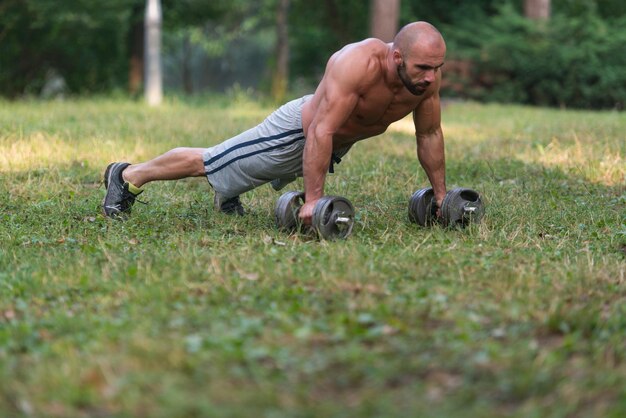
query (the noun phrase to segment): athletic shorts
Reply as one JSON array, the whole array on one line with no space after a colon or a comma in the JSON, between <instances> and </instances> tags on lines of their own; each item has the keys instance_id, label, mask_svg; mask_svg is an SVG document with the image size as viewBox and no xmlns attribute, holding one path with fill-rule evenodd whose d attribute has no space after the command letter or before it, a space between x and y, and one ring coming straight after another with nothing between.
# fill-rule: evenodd
<instances>
[{"instance_id":1,"label":"athletic shorts","mask_svg":"<svg viewBox=\"0 0 626 418\"><path fill-rule=\"evenodd\" d=\"M275 111L257 126L204 151L203 158L207 179L217 194L226 199L234 197L271 181L273 189L278 190L302 175L303 154L305 143L305 138L302 126L301 115L302 106L313 96L308 95L287 103ZM341 156L347 152L347 148L333 152L333 162L339 162Z\"/></svg>"}]
</instances>

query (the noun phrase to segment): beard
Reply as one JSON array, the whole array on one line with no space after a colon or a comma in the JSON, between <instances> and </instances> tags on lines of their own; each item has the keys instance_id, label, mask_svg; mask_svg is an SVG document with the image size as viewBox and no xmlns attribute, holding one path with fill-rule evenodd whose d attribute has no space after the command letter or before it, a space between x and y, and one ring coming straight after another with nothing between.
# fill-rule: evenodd
<instances>
[{"instance_id":1,"label":"beard","mask_svg":"<svg viewBox=\"0 0 626 418\"><path fill-rule=\"evenodd\" d=\"M410 79L407 73L406 68L404 60L397 68L398 75L406 89L412 94L418 96L422 95L426 90L430 83L421 83L413 84Z\"/></svg>"}]
</instances>

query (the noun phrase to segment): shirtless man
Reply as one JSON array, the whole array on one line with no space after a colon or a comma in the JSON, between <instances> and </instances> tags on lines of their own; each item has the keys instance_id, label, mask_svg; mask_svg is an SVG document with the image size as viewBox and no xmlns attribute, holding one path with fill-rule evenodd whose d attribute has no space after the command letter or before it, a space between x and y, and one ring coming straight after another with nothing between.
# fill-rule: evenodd
<instances>
[{"instance_id":1,"label":"shirtless man","mask_svg":"<svg viewBox=\"0 0 626 418\"><path fill-rule=\"evenodd\" d=\"M440 122L441 116L439 92L446 47L441 34L427 22L415 22L403 27L389 45L377 39L369 39L346 46L329 58L324 75L314 94L290 102L281 107L256 127L211 148L176 148L148 162L137 164L113 163L108 166L105 175L106 194L102 207L105 217L122 218L129 213L137 195L143 191L142 186L151 181L206 176L215 193L215 207L225 213L244 214L239 195L269 181L277 191L300 175L304 178L305 203L300 210L300 217L306 224L310 224L315 203L324 195L325 176L355 142L384 133L389 125L413 112L418 158L433 188L436 202L440 206L446 193L444 143Z\"/></svg>"}]
</instances>

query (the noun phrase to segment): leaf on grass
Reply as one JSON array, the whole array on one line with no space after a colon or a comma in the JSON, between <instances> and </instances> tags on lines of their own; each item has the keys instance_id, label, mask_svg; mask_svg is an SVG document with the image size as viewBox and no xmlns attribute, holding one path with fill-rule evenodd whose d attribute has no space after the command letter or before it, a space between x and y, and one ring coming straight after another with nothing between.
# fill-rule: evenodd
<instances>
[{"instance_id":1,"label":"leaf on grass","mask_svg":"<svg viewBox=\"0 0 626 418\"><path fill-rule=\"evenodd\" d=\"M364 293L379 295L387 295L390 293L384 289L380 286L373 284L366 284L346 282L338 283L338 288L343 291L349 292L357 294Z\"/></svg>"},{"instance_id":2,"label":"leaf on grass","mask_svg":"<svg viewBox=\"0 0 626 418\"><path fill-rule=\"evenodd\" d=\"M241 277L243 277L243 278L251 281L255 281L259 279L259 277L260 277L258 273L241 273Z\"/></svg>"},{"instance_id":3,"label":"leaf on grass","mask_svg":"<svg viewBox=\"0 0 626 418\"><path fill-rule=\"evenodd\" d=\"M506 331L504 328L500 327L501 328L496 328L491 331L491 335L493 338L500 339L506 337Z\"/></svg>"},{"instance_id":4,"label":"leaf on grass","mask_svg":"<svg viewBox=\"0 0 626 418\"><path fill-rule=\"evenodd\" d=\"M52 339L52 335L48 330L44 329L40 329L38 333L41 340L46 341L51 341Z\"/></svg>"},{"instance_id":5,"label":"leaf on grass","mask_svg":"<svg viewBox=\"0 0 626 418\"><path fill-rule=\"evenodd\" d=\"M383 325L371 326L370 327L367 332L367 336L372 337L379 337L388 336L396 334L399 331L393 327L386 324L381 324ZM365 325L370 325L369 323Z\"/></svg>"},{"instance_id":6,"label":"leaf on grass","mask_svg":"<svg viewBox=\"0 0 626 418\"><path fill-rule=\"evenodd\" d=\"M16 315L14 310L12 309L7 309L9 310L5 310L2 315L5 319L10 321L11 320L15 319Z\"/></svg>"},{"instance_id":7,"label":"leaf on grass","mask_svg":"<svg viewBox=\"0 0 626 418\"><path fill-rule=\"evenodd\" d=\"M272 244L280 246L285 246L286 244L286 243L279 241L276 240L272 237L268 235L264 235L263 239L262 239L265 244Z\"/></svg>"},{"instance_id":8,"label":"leaf on grass","mask_svg":"<svg viewBox=\"0 0 626 418\"><path fill-rule=\"evenodd\" d=\"M186 336L184 340L187 352L192 353L196 353L201 349L203 344L203 337L197 334L192 334L187 336Z\"/></svg>"}]
</instances>

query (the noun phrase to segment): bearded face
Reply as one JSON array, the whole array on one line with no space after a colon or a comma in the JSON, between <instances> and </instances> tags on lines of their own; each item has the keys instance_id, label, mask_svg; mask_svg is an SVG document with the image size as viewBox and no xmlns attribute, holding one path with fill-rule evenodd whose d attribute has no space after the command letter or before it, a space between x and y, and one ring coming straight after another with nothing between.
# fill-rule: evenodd
<instances>
[{"instance_id":1,"label":"bearded face","mask_svg":"<svg viewBox=\"0 0 626 418\"><path fill-rule=\"evenodd\" d=\"M397 73L403 84L412 95L418 96L422 95L426 90L431 82L425 81L413 83L407 72L406 64L404 59L401 64L397 66Z\"/></svg>"}]
</instances>

